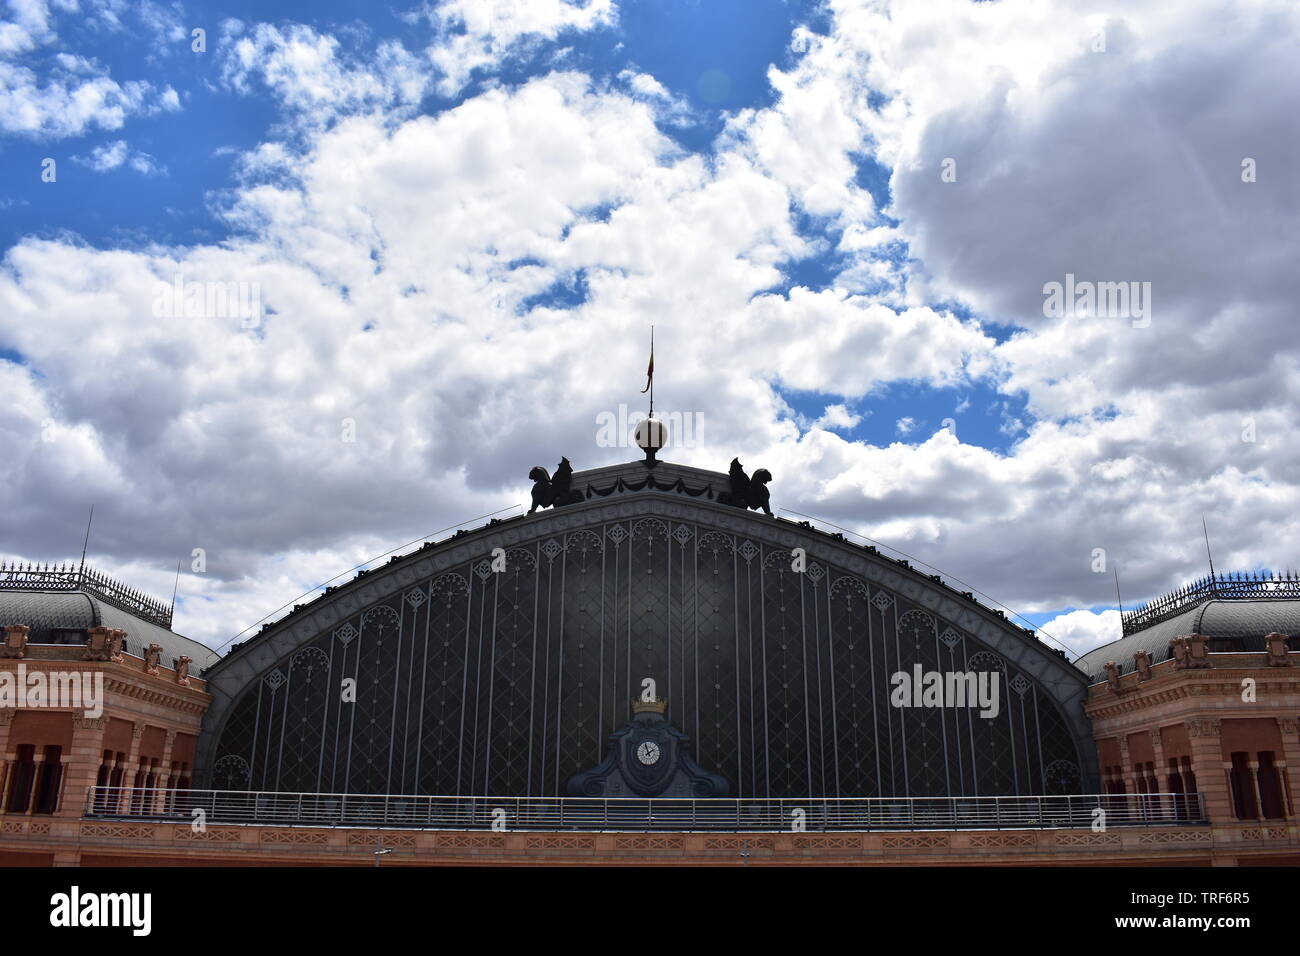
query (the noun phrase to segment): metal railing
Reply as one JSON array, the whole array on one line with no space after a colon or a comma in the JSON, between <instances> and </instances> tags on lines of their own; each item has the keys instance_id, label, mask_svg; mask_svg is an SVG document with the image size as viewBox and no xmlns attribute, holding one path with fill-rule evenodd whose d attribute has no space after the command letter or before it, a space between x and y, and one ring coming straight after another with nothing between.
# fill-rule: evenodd
<instances>
[{"instance_id":1,"label":"metal railing","mask_svg":"<svg viewBox=\"0 0 1300 956\"><path fill-rule=\"evenodd\" d=\"M1220 573L1201 578L1123 613L1122 618L1122 634L1127 635L1178 615L1191 608L1213 599L1271 599L1300 597L1300 580L1294 572L1277 573L1265 571Z\"/></svg>"},{"instance_id":2,"label":"metal railing","mask_svg":"<svg viewBox=\"0 0 1300 956\"><path fill-rule=\"evenodd\" d=\"M183 823L201 819L206 823L322 827L387 827L455 830L610 831L788 831L799 828L812 832L892 830L1088 828L1095 826L1168 826L1206 823L1201 794L1161 794L971 797L733 799L541 798L380 795L91 787L88 793L85 813L87 818L138 819Z\"/></svg>"},{"instance_id":3,"label":"metal railing","mask_svg":"<svg viewBox=\"0 0 1300 956\"><path fill-rule=\"evenodd\" d=\"M0 590L37 590L71 592L85 591L113 606L170 630L173 610L165 603L140 591L126 586L98 570L82 565L0 561Z\"/></svg>"}]
</instances>

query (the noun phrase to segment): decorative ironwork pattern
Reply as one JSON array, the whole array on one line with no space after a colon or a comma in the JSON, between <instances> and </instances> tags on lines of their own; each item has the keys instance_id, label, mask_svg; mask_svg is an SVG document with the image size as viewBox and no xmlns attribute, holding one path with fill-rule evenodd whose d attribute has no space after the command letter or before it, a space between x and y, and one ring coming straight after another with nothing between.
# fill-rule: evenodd
<instances>
[{"instance_id":1,"label":"decorative ironwork pattern","mask_svg":"<svg viewBox=\"0 0 1300 956\"><path fill-rule=\"evenodd\" d=\"M1264 572L1235 572L1204 577L1124 613L1122 620L1122 633L1127 635L1168 619L1208 601L1218 599L1300 598L1300 578L1293 572L1278 573Z\"/></svg>"},{"instance_id":2,"label":"decorative ironwork pattern","mask_svg":"<svg viewBox=\"0 0 1300 956\"><path fill-rule=\"evenodd\" d=\"M0 590L84 591L112 606L170 630L172 621L172 609L165 603L144 593L128 587L92 568L78 567L70 564L62 565L12 562L0 562Z\"/></svg>"},{"instance_id":3,"label":"decorative ironwork pattern","mask_svg":"<svg viewBox=\"0 0 1300 956\"><path fill-rule=\"evenodd\" d=\"M742 798L967 796L1069 793L1081 786L1077 743L1053 693L954 622L819 556L816 575L797 569L792 550L704 524L650 516L577 523L510 546L503 567L464 547L450 565L422 580L411 578L373 603L355 602L245 687L216 731L214 785L244 790L550 798L564 793L569 777L600 762L609 735L627 720L629 702L650 678L703 766L728 778ZM892 684L919 667L922 672L981 670L997 676L1000 707L988 718L972 707L890 706Z\"/></svg>"}]
</instances>

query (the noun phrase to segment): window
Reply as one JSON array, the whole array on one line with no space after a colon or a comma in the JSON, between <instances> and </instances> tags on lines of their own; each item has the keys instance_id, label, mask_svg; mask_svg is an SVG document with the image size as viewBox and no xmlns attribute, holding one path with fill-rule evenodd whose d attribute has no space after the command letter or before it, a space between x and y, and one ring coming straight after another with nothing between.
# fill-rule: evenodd
<instances>
[{"instance_id":1,"label":"window","mask_svg":"<svg viewBox=\"0 0 1300 956\"><path fill-rule=\"evenodd\" d=\"M109 787L113 772L114 755L112 751L106 749L102 754L101 763L97 773L94 803L94 810L101 813L106 811L110 798L107 788Z\"/></svg>"},{"instance_id":2,"label":"window","mask_svg":"<svg viewBox=\"0 0 1300 956\"><path fill-rule=\"evenodd\" d=\"M1199 793L1196 776L1192 766L1190 757L1184 755L1181 759L1181 765L1184 781L1185 791L1187 795L1186 804L1188 817L1199 816L1201 812Z\"/></svg>"},{"instance_id":3,"label":"window","mask_svg":"<svg viewBox=\"0 0 1300 956\"><path fill-rule=\"evenodd\" d=\"M34 745L25 744L17 746L17 755L12 765L11 776L11 783L6 811L10 813L25 813L29 810L31 793L36 770Z\"/></svg>"},{"instance_id":4,"label":"window","mask_svg":"<svg viewBox=\"0 0 1300 956\"><path fill-rule=\"evenodd\" d=\"M36 783L34 804L32 812L36 814L53 814L57 809L63 772L61 746L49 745L44 748L43 760Z\"/></svg>"},{"instance_id":5,"label":"window","mask_svg":"<svg viewBox=\"0 0 1300 956\"><path fill-rule=\"evenodd\" d=\"M1274 763L1274 753L1261 751L1258 755L1258 788L1262 806L1262 817L1266 819L1283 819L1285 815L1281 776Z\"/></svg>"},{"instance_id":6,"label":"window","mask_svg":"<svg viewBox=\"0 0 1300 956\"><path fill-rule=\"evenodd\" d=\"M1229 773L1230 787L1233 805L1237 818L1243 820L1258 819L1258 808L1256 803L1254 781L1249 762L1249 754L1245 752L1232 752L1231 757L1231 769Z\"/></svg>"}]
</instances>

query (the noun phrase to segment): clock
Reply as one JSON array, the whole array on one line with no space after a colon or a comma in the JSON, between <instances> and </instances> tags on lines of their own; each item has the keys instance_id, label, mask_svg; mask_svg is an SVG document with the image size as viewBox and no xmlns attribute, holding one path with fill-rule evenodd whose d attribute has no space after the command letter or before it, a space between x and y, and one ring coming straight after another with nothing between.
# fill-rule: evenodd
<instances>
[{"instance_id":1,"label":"clock","mask_svg":"<svg viewBox=\"0 0 1300 956\"><path fill-rule=\"evenodd\" d=\"M652 766L659 760L660 754L660 749L658 745L652 741L644 741L638 747L636 751L636 755L639 762L647 766Z\"/></svg>"}]
</instances>

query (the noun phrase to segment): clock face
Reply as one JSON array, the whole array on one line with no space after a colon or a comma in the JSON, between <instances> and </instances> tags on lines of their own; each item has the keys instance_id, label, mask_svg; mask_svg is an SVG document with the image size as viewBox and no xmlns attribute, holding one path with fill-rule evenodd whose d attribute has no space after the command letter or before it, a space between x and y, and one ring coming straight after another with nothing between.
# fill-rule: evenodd
<instances>
[{"instance_id":1,"label":"clock face","mask_svg":"<svg viewBox=\"0 0 1300 956\"><path fill-rule=\"evenodd\" d=\"M637 758L643 765L650 766L655 764L660 759L660 749L658 745L651 741L644 741L638 747L636 751Z\"/></svg>"}]
</instances>

